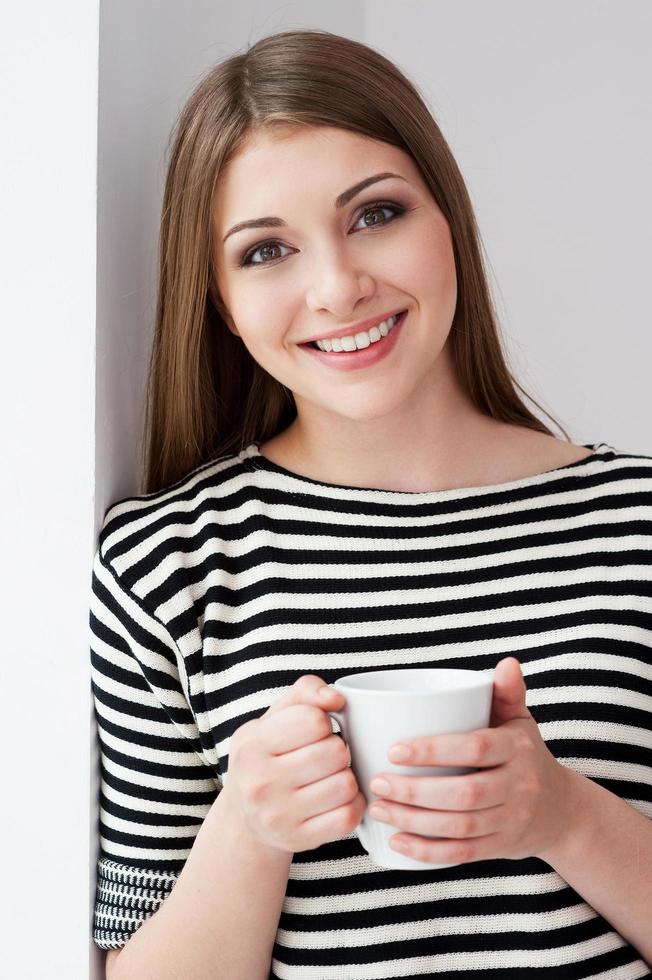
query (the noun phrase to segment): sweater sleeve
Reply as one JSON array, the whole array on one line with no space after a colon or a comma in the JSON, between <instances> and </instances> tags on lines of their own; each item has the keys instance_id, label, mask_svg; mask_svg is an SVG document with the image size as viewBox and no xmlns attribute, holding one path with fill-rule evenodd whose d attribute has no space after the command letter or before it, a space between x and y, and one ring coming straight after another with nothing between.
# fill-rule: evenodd
<instances>
[{"instance_id":1,"label":"sweater sleeve","mask_svg":"<svg viewBox=\"0 0 652 980\"><path fill-rule=\"evenodd\" d=\"M112 567L105 562L98 547L93 563L90 610L91 682L100 753L99 837L100 841L92 940L104 950L123 947L133 933L155 912L174 887L200 827L221 787L220 776L203 751L197 723L186 693L188 687L183 656L169 631L122 582Z\"/></svg>"}]
</instances>

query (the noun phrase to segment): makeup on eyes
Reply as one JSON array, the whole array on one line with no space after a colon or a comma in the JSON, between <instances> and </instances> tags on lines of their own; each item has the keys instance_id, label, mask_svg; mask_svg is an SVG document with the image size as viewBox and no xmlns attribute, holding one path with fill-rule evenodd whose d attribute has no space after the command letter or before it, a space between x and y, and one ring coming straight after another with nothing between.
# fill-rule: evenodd
<instances>
[{"instance_id":1,"label":"makeup on eyes","mask_svg":"<svg viewBox=\"0 0 652 980\"><path fill-rule=\"evenodd\" d=\"M368 226L358 230L365 231L375 231L392 224L406 213L414 209L405 206L392 201L374 201L360 207L355 223L361 219L366 212L384 209L394 211L394 217ZM283 255L263 262L250 262L250 258L258 251L267 246L278 245L284 248L289 248L277 239L267 239L249 247L237 258L235 263L236 267L244 269L256 267L263 267L275 264L288 256Z\"/></svg>"}]
</instances>

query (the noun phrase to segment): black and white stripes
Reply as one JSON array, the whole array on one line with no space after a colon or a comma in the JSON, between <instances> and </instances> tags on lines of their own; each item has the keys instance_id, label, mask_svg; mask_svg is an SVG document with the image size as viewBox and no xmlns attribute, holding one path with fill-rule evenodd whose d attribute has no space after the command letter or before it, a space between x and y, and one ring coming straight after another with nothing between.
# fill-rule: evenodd
<instances>
[{"instance_id":1,"label":"black and white stripes","mask_svg":"<svg viewBox=\"0 0 652 980\"><path fill-rule=\"evenodd\" d=\"M519 658L527 682L527 704L555 756L652 817L652 458L616 450L603 443L579 463L499 486L415 493L333 486L297 476L261 456L257 446L200 467L165 491L116 502L106 513L93 566L90 625L93 688L101 749L100 855L94 939L102 948L119 948L171 891L209 807L228 778L229 737L245 721L257 717L302 674L315 673L328 682L357 670L436 665L486 670L510 653ZM269 975L286 980L384 980L391 978L515 978L531 971L540 978L638 978L652 974L635 950L542 860L487 860L438 871L402 872L377 868L353 835L294 856Z\"/></svg>"}]
</instances>

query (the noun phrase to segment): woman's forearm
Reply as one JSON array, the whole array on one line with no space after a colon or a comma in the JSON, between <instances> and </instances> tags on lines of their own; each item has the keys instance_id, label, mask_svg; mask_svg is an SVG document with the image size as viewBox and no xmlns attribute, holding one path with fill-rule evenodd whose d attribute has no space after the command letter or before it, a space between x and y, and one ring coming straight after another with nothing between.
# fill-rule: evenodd
<instances>
[{"instance_id":1,"label":"woman's forearm","mask_svg":"<svg viewBox=\"0 0 652 980\"><path fill-rule=\"evenodd\" d=\"M545 853L538 855L544 860L635 948L648 965L652 966L652 821L615 795L583 775L568 768L569 812L572 816L566 834Z\"/></svg>"},{"instance_id":2,"label":"woman's forearm","mask_svg":"<svg viewBox=\"0 0 652 980\"><path fill-rule=\"evenodd\" d=\"M188 980L268 980L274 942L293 854L267 847L250 836L234 811L226 783L199 830L189 856L173 889L159 909L132 936L116 958L109 974L109 980L143 980L150 977L165 980L182 977Z\"/></svg>"}]
</instances>

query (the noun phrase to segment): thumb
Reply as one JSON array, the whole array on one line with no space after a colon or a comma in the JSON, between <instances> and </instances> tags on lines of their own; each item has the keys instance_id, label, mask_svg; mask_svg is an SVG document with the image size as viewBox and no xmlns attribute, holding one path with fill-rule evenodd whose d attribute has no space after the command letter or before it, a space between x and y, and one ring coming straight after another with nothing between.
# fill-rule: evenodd
<instances>
[{"instance_id":1,"label":"thumb","mask_svg":"<svg viewBox=\"0 0 652 980\"><path fill-rule=\"evenodd\" d=\"M490 727L495 727L514 719L531 719L532 717L526 705L526 686L519 661L513 657L508 657L500 661L495 669L494 678Z\"/></svg>"}]
</instances>

